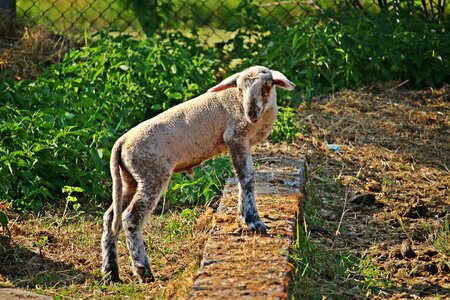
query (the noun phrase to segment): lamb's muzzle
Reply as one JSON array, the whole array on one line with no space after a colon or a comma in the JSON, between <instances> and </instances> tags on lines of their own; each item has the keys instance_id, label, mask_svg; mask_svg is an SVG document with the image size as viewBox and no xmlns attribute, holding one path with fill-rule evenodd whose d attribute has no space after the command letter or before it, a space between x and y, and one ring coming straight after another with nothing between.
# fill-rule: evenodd
<instances>
[{"instance_id":1,"label":"lamb's muzzle","mask_svg":"<svg viewBox=\"0 0 450 300\"><path fill-rule=\"evenodd\" d=\"M260 218L256 206L254 194L254 173L251 152L251 146L265 139L270 133L277 114L276 86L289 90L295 89L295 85L281 73L261 66L254 66L227 78L203 95L173 107L157 116L134 127L117 140L112 150L110 166L113 185L112 205L104 215L104 230L102 238L103 272L111 282L120 282L119 275L116 248L119 232L123 227L132 260L133 271L141 282L153 281L150 264L145 252L142 234L142 230L146 217L155 207L161 195L167 187L171 175L175 172L190 171L204 161L229 150L234 168L239 181L239 194L238 213L250 230L262 234L267 233L267 228Z\"/></svg>"}]
</instances>

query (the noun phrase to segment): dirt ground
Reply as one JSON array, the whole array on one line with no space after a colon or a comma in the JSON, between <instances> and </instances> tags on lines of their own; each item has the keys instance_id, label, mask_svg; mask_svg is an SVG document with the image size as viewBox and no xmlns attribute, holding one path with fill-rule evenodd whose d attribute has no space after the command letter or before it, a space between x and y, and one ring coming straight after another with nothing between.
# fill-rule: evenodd
<instances>
[{"instance_id":1,"label":"dirt ground","mask_svg":"<svg viewBox=\"0 0 450 300\"><path fill-rule=\"evenodd\" d=\"M309 161L309 177L310 191L322 201L317 213L322 222L311 227L311 239L326 248L344 252L351 252L368 260L377 278L385 283L373 283L378 289L372 289L371 299L414 299L418 298L441 299L450 299L450 231L448 223L450 219L450 128L449 124L450 98L450 85L438 90L408 91L393 85L369 87L358 91L346 91L314 99L310 110L302 107L298 110L303 122L309 125L308 133L301 136L299 145L279 147L272 151L296 155L307 154Z\"/></svg>"}]
</instances>

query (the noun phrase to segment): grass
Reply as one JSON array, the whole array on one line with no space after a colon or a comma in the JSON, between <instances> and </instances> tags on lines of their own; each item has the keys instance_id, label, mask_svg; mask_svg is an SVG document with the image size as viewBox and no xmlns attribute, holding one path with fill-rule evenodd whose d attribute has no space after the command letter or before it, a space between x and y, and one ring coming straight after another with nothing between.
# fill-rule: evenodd
<instances>
[{"instance_id":1,"label":"grass","mask_svg":"<svg viewBox=\"0 0 450 300\"><path fill-rule=\"evenodd\" d=\"M437 226L431 227L428 230L429 234L429 238L428 240L431 245L433 245L436 250L445 255L450 256L450 216L448 213L443 219Z\"/></svg>"},{"instance_id":2,"label":"grass","mask_svg":"<svg viewBox=\"0 0 450 300\"><path fill-rule=\"evenodd\" d=\"M57 299L119 299L123 297L139 298L166 299L170 297L185 298L190 289L200 261L204 243L210 229L212 209L197 208L168 212L161 215L152 215L144 229L148 254L158 283L151 285L139 285L132 274L129 262L129 254L122 234L118 247L120 270L123 284L113 285L105 284L100 273L101 259L100 255L101 217L86 214L68 222L63 222L63 213L39 218L30 217L26 220L15 222L10 226L14 236L12 240L0 239L0 277L1 286L11 286L30 289L36 292L54 296Z\"/></svg>"},{"instance_id":3,"label":"grass","mask_svg":"<svg viewBox=\"0 0 450 300\"><path fill-rule=\"evenodd\" d=\"M325 247L317 243L311 241L308 228L298 224L297 239L294 252L291 257L294 267L294 276L290 286L290 296L294 299L321 299L329 297L333 299L346 299L353 295L364 295L364 290L350 277L349 269L357 265L357 258L353 254L347 253L342 253Z\"/></svg>"}]
</instances>

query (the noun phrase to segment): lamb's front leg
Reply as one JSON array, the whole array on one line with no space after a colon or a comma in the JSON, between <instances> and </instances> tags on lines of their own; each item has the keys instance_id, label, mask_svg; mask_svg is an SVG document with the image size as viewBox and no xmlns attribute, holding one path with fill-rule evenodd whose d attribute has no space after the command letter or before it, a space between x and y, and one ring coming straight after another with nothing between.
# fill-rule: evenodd
<instances>
[{"instance_id":1,"label":"lamb's front leg","mask_svg":"<svg viewBox=\"0 0 450 300\"><path fill-rule=\"evenodd\" d=\"M254 192L254 171L250 145L248 141L226 141L230 152L233 165L239 181L239 195L238 212L242 219L248 226L248 230L263 234L267 233L266 225L261 220L256 207Z\"/></svg>"}]
</instances>

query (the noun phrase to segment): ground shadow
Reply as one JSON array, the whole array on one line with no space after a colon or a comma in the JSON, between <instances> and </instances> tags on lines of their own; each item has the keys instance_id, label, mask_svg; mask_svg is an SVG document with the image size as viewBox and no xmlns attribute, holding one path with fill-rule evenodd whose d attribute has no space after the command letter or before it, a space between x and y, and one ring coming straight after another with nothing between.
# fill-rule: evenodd
<instances>
[{"instance_id":1,"label":"ground shadow","mask_svg":"<svg viewBox=\"0 0 450 300\"><path fill-rule=\"evenodd\" d=\"M89 275L79 270L72 264L67 263L55 260L46 256L45 250L37 250L38 253L16 243L9 238L0 236L0 281L10 281L15 287L30 288L37 286L66 286L75 283L83 283Z\"/></svg>"}]
</instances>

